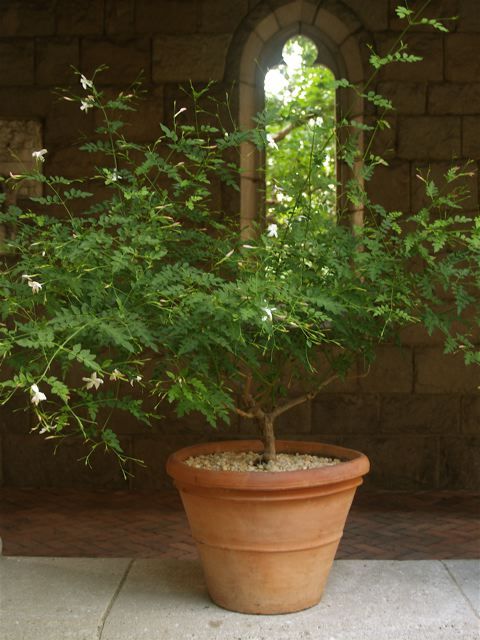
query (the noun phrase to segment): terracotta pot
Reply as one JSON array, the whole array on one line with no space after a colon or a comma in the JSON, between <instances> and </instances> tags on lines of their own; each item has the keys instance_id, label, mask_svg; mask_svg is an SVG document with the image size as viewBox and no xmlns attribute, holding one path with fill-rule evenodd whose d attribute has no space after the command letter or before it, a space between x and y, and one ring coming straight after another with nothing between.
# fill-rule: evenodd
<instances>
[{"instance_id":1,"label":"terracotta pot","mask_svg":"<svg viewBox=\"0 0 480 640\"><path fill-rule=\"evenodd\" d=\"M341 537L348 512L356 489L369 469L369 460L361 453L340 447L309 442L277 441L277 452L310 453L342 459L342 464L317 469L291 472L222 472L197 469L182 462L191 456L222 451L263 451L260 441L234 441L203 444L185 448L173 454L167 462L167 471L174 480L180 493L200 556L209 593L214 602L224 608L242 613L271 614L293 612L313 606L319 602Z\"/></svg>"}]
</instances>

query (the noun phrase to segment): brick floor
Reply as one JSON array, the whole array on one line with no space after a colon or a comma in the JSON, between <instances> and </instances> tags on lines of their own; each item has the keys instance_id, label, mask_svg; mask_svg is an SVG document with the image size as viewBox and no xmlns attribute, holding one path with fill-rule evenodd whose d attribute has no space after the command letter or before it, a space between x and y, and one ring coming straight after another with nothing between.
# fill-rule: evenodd
<instances>
[{"instance_id":1,"label":"brick floor","mask_svg":"<svg viewBox=\"0 0 480 640\"><path fill-rule=\"evenodd\" d=\"M2 488L0 492L0 536L3 540L3 555L89 557L165 557L183 559L195 559L196 553L179 499L175 493L167 492L52 490ZM480 557L480 494L460 492L430 492L408 493L359 491L351 511L337 557L353 559L440 559Z\"/></svg>"}]
</instances>

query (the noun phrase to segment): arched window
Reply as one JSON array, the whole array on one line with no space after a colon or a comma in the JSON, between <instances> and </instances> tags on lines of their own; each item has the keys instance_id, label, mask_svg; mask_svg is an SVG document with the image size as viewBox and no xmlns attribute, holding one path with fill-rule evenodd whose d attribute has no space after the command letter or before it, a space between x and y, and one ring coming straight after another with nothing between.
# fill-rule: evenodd
<instances>
[{"instance_id":1,"label":"arched window","mask_svg":"<svg viewBox=\"0 0 480 640\"><path fill-rule=\"evenodd\" d=\"M294 217L309 208L328 216L334 216L336 211L336 166L335 157L336 135L335 98L335 79L332 71L325 66L316 64L318 53L316 45L309 38L300 35L289 39L283 47L281 64L270 69L265 76L265 126L268 143L265 160L265 210L267 221L280 221L285 218Z\"/></svg>"},{"instance_id":2,"label":"arched window","mask_svg":"<svg viewBox=\"0 0 480 640\"><path fill-rule=\"evenodd\" d=\"M253 127L255 116L265 107L265 72L282 63L282 53L285 43L295 36L307 36L317 48L316 64L330 69L336 78L346 78L350 82L361 86L364 80L364 71L359 43L361 25L346 7L342 14L342 19L324 8L316 6L308 0L295 0L277 9L267 16L260 14L256 25L251 16L247 25L248 33L237 32L237 38L242 42L237 77L239 81L239 123L242 128ZM244 143L241 150L241 183L240 202L242 235L247 238L254 232L254 222L260 220L265 215L264 182L261 169L264 165L265 158L249 143ZM350 118L363 119L363 103L358 93L350 90L343 90L336 95L336 118L348 113ZM346 183L352 171L338 162L336 174L337 183ZM361 222L362 211L349 208L350 219L357 224ZM237 44L234 40L231 51L238 51Z\"/></svg>"}]
</instances>

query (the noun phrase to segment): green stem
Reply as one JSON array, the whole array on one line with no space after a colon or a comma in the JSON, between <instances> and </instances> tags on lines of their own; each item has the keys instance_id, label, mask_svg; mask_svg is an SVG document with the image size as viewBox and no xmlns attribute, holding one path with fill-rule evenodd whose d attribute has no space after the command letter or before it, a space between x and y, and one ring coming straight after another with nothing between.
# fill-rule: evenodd
<instances>
[{"instance_id":1,"label":"green stem","mask_svg":"<svg viewBox=\"0 0 480 640\"><path fill-rule=\"evenodd\" d=\"M59 352L63 350L66 344L87 327L91 323L87 323L80 327L72 334L60 345L58 347L54 353L49 360L46 367L44 371L41 375L37 382L40 382L45 377L49 370L52 363L58 354Z\"/></svg>"}]
</instances>

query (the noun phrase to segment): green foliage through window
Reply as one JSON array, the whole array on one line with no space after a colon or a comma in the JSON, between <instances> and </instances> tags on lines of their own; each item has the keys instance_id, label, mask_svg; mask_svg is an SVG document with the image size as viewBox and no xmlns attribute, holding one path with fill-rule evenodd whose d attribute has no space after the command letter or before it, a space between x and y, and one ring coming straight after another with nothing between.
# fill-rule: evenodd
<instances>
[{"instance_id":1,"label":"green foliage through window","mask_svg":"<svg viewBox=\"0 0 480 640\"><path fill-rule=\"evenodd\" d=\"M297 36L287 41L283 49L283 63L269 70L265 78L265 124L267 136L266 169L266 205L267 221L280 223L305 213L305 208L323 212L328 216L334 215L336 202L335 150L335 79L332 72L324 66L315 64L318 49L311 40L303 36Z\"/></svg>"}]
</instances>

